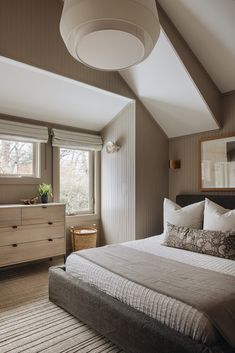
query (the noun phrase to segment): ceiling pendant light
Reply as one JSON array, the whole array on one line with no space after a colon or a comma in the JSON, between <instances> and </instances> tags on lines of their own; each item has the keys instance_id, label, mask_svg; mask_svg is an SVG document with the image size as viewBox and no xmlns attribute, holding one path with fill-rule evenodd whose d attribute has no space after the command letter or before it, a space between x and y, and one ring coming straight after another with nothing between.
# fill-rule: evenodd
<instances>
[{"instance_id":1,"label":"ceiling pendant light","mask_svg":"<svg viewBox=\"0 0 235 353\"><path fill-rule=\"evenodd\" d=\"M160 27L155 0L64 0L64 5L60 25L60 31L63 39L68 50L73 57L86 65L97 69L111 71L123 69L139 63L149 56L157 41L160 33Z\"/></svg>"}]
</instances>

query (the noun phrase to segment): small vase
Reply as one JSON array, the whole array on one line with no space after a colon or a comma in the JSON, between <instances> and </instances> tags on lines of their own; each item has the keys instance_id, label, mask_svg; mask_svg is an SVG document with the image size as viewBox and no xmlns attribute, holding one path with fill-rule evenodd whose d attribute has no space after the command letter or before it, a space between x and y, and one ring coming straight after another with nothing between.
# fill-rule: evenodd
<instances>
[{"instance_id":1,"label":"small vase","mask_svg":"<svg viewBox=\"0 0 235 353\"><path fill-rule=\"evenodd\" d=\"M48 196L46 193L45 195L41 195L41 201L43 204L48 203Z\"/></svg>"}]
</instances>

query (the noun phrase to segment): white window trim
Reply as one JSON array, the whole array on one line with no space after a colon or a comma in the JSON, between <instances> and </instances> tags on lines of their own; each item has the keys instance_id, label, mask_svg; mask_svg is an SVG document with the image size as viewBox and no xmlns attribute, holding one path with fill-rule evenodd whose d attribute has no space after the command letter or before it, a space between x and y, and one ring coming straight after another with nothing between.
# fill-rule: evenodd
<instances>
[{"instance_id":1,"label":"white window trim","mask_svg":"<svg viewBox=\"0 0 235 353\"><path fill-rule=\"evenodd\" d=\"M92 163L93 171L93 180L92 184L93 192L93 208L92 212L87 211L81 212L77 214L71 215L66 215L66 218L69 218L73 222L77 222L97 220L97 218L100 218L100 152L93 152L93 159ZM54 202L59 202L60 198L60 147L53 147L53 190Z\"/></svg>"},{"instance_id":2,"label":"white window trim","mask_svg":"<svg viewBox=\"0 0 235 353\"><path fill-rule=\"evenodd\" d=\"M26 143L31 143L33 147L33 173L31 174L4 174L0 173L0 178L2 183L2 180L19 180L17 179L24 180L35 179L38 181L41 177L40 173L41 169L41 157L40 159L41 151L41 147L40 149L41 144L38 142L33 142L23 138L21 139L14 139L14 137L10 137L6 138L2 137L0 139L2 140L19 142Z\"/></svg>"},{"instance_id":3,"label":"white window trim","mask_svg":"<svg viewBox=\"0 0 235 353\"><path fill-rule=\"evenodd\" d=\"M94 214L94 152L92 151L81 150L81 151L90 153L89 154L89 197L89 209L87 209L83 211L79 211L73 214L66 214L68 217L71 216L85 215ZM79 148L75 148L59 147L59 150L65 148L63 149L76 150L80 150Z\"/></svg>"},{"instance_id":4,"label":"white window trim","mask_svg":"<svg viewBox=\"0 0 235 353\"><path fill-rule=\"evenodd\" d=\"M48 170L50 167L48 164L48 155L50 148L50 146L44 143L40 143L38 148L39 168L39 175L38 177L30 176L22 176L22 177L10 175L9 176L5 176L1 175L0 178L0 184L3 185L37 185L41 183L46 181L48 178Z\"/></svg>"}]
</instances>

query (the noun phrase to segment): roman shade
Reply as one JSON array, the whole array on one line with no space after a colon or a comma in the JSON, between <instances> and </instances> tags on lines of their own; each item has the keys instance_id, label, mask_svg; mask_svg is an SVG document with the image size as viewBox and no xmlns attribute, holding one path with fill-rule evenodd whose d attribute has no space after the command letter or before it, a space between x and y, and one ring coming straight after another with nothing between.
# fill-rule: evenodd
<instances>
[{"instance_id":1,"label":"roman shade","mask_svg":"<svg viewBox=\"0 0 235 353\"><path fill-rule=\"evenodd\" d=\"M102 142L101 136L97 135L88 134L68 131L56 129L52 129L52 143L53 147L74 148L76 148L84 150L101 151L103 143Z\"/></svg>"},{"instance_id":2,"label":"roman shade","mask_svg":"<svg viewBox=\"0 0 235 353\"><path fill-rule=\"evenodd\" d=\"M33 142L46 143L48 142L48 128L43 126L34 125L5 120L0 119L0 138L13 138L16 140L23 139L28 140Z\"/></svg>"}]
</instances>

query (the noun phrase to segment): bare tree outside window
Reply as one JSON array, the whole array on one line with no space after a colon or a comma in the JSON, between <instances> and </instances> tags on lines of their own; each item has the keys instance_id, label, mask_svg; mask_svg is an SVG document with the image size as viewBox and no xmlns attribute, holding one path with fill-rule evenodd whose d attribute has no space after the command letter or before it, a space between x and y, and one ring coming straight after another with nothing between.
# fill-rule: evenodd
<instances>
[{"instance_id":1,"label":"bare tree outside window","mask_svg":"<svg viewBox=\"0 0 235 353\"><path fill-rule=\"evenodd\" d=\"M92 157L92 152L88 151L60 148L60 201L66 204L66 213L70 215L87 212L90 212L92 207L91 202L92 204L92 187L91 189L92 181L92 172L90 169L91 164L90 161Z\"/></svg>"},{"instance_id":2,"label":"bare tree outside window","mask_svg":"<svg viewBox=\"0 0 235 353\"><path fill-rule=\"evenodd\" d=\"M22 142L10 140L0 139L0 176L32 176L34 172L34 144L30 142Z\"/></svg>"}]
</instances>

